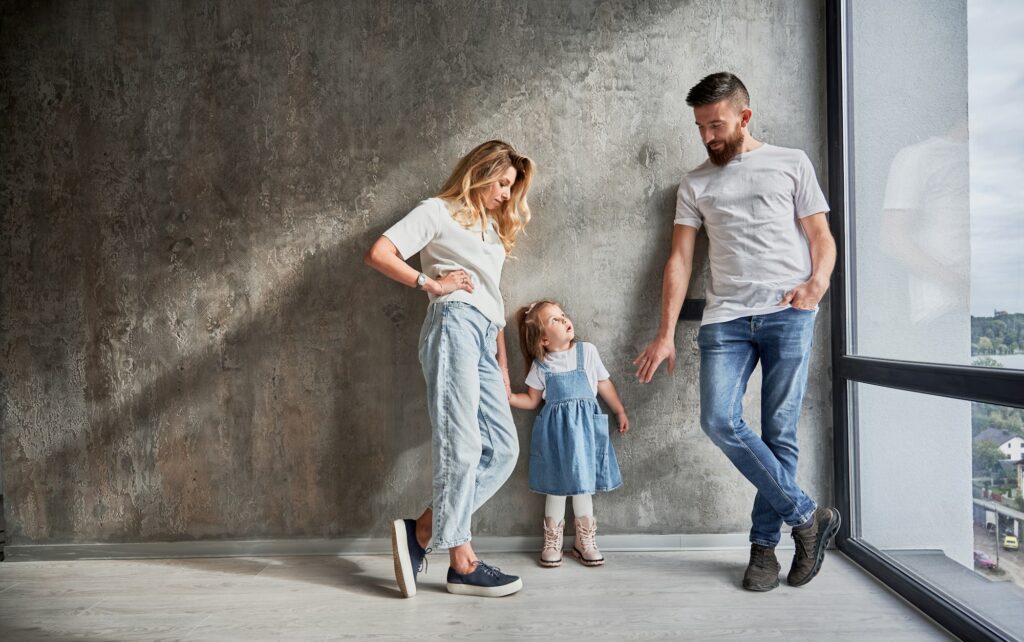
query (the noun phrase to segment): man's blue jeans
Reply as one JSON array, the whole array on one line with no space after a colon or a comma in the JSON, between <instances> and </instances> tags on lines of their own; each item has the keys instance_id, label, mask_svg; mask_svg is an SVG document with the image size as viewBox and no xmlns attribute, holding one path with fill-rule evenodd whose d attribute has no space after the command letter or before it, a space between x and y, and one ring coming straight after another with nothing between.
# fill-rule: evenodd
<instances>
[{"instance_id":1,"label":"man's blue jeans","mask_svg":"<svg viewBox=\"0 0 1024 642\"><path fill-rule=\"evenodd\" d=\"M817 506L796 483L798 455L797 426L806 384L816 312L787 308L776 313L744 317L730 321L702 326L698 336L701 358L701 425L703 430L757 490L752 513L751 543L773 547L779 543L781 524L799 525L811 518ZM752 431L742 417L742 400L750 376L759 360L762 366L761 415L761 437Z\"/></svg>"},{"instance_id":2,"label":"man's blue jeans","mask_svg":"<svg viewBox=\"0 0 1024 642\"><path fill-rule=\"evenodd\" d=\"M507 397L501 369L496 358L498 326L489 320L473 306L464 302L443 302L430 305L420 334L419 357L426 383L428 407L432 425L433 501L433 545L438 548L451 548L471 541L471 519L474 512L496 493L512 473L519 454L518 436Z\"/></svg>"}]
</instances>

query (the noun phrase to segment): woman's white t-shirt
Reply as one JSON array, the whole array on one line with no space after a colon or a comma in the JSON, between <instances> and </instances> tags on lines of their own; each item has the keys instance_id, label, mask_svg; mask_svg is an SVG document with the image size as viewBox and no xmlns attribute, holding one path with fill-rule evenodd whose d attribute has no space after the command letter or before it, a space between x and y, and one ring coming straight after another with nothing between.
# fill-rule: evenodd
<instances>
[{"instance_id":1,"label":"woman's white t-shirt","mask_svg":"<svg viewBox=\"0 0 1024 642\"><path fill-rule=\"evenodd\" d=\"M486 231L482 235L480 228L467 229L455 220L446 201L437 197L426 199L383 234L395 244L404 261L419 252L423 274L435 279L451 271L463 269L471 276L474 287L473 294L461 289L440 297L430 295L430 302L461 301L471 304L501 329L505 326L504 305L499 288L501 273L506 257L505 250L492 219L488 218Z\"/></svg>"},{"instance_id":2,"label":"woman's white t-shirt","mask_svg":"<svg viewBox=\"0 0 1024 642\"><path fill-rule=\"evenodd\" d=\"M610 379L610 374L606 369L595 346L586 342L579 342L583 352L584 369L594 394L597 395L597 382ZM553 373L565 372L577 369L576 345L568 350L560 352L549 352L545 358L544 363ZM526 385L532 388L544 391L542 397L546 399L545 382L545 374L534 360L525 381Z\"/></svg>"}]
</instances>

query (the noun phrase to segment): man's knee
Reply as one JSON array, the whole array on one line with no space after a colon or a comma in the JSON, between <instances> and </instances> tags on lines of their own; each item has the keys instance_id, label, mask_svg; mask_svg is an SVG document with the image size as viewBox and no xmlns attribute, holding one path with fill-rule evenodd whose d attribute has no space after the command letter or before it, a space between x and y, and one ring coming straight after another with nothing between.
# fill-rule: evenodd
<instances>
[{"instance_id":1,"label":"man's knee","mask_svg":"<svg viewBox=\"0 0 1024 642\"><path fill-rule=\"evenodd\" d=\"M719 445L727 442L735 435L736 427L736 423L730 416L714 413L709 413L701 415L701 429L713 442Z\"/></svg>"}]
</instances>

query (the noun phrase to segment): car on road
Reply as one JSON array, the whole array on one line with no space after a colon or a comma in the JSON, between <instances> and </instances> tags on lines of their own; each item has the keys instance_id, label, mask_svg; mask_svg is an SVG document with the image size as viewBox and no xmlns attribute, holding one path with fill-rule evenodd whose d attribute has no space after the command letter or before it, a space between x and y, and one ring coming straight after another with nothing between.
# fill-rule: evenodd
<instances>
[{"instance_id":1,"label":"car on road","mask_svg":"<svg viewBox=\"0 0 1024 642\"><path fill-rule=\"evenodd\" d=\"M974 563L975 567L988 570L994 569L996 566L996 562L989 557L988 555L981 551L974 551Z\"/></svg>"},{"instance_id":2,"label":"car on road","mask_svg":"<svg viewBox=\"0 0 1024 642\"><path fill-rule=\"evenodd\" d=\"M1019 550L1019 541L1017 537L1013 535L1005 535L1003 539L1002 545L1004 549L1009 550Z\"/></svg>"}]
</instances>

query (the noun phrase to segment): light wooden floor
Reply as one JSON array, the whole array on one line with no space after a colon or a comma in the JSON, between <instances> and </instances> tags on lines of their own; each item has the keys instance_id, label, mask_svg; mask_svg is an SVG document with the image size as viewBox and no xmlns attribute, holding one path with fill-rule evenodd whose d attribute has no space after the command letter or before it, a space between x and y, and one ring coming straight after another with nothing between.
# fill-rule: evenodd
<instances>
[{"instance_id":1,"label":"light wooden floor","mask_svg":"<svg viewBox=\"0 0 1024 642\"><path fill-rule=\"evenodd\" d=\"M561 569L541 569L525 554L490 555L487 560L523 576L525 589L518 595L497 599L452 596L443 591L447 556L436 554L415 598L401 599L394 584L389 556L248 558L4 563L0 565L0 640L73 639L100 640L192 639L197 640L350 639L599 640L863 640L878 641L948 639L945 633L837 553L831 551L819 576L809 585L798 590L784 585L768 594L754 594L738 588L747 553L743 550L610 554L604 568L585 568L568 558ZM785 571L790 553L781 551Z\"/></svg>"}]
</instances>

